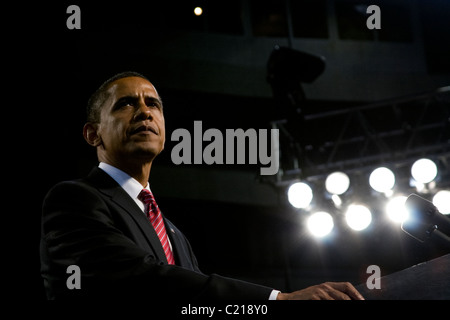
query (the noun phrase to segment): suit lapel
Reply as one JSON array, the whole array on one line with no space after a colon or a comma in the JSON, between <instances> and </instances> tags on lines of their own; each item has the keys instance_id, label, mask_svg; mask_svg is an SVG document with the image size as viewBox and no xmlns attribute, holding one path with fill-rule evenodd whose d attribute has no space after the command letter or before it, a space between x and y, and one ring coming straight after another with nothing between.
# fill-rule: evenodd
<instances>
[{"instance_id":1,"label":"suit lapel","mask_svg":"<svg viewBox=\"0 0 450 320\"><path fill-rule=\"evenodd\" d=\"M164 217L164 222L167 234L169 238L170 242L172 246L172 250L174 255L175 263L180 266L184 266L184 259L181 258L181 253L179 250L183 247L176 232L176 230L170 221L165 218Z\"/></svg>"},{"instance_id":2,"label":"suit lapel","mask_svg":"<svg viewBox=\"0 0 450 320\"><path fill-rule=\"evenodd\" d=\"M102 170L96 167L91 172L88 177L88 178L98 189L102 193L110 198L114 202L122 208L125 213L131 216L140 230L145 236L151 245L158 259L167 263L167 259L158 237L153 227L150 222L136 203L123 189L120 185L106 173Z\"/></svg>"},{"instance_id":3,"label":"suit lapel","mask_svg":"<svg viewBox=\"0 0 450 320\"><path fill-rule=\"evenodd\" d=\"M184 237L178 229L168 219L164 219L165 226L172 245L176 265L183 267L190 270L196 271L189 253L184 242Z\"/></svg>"}]
</instances>

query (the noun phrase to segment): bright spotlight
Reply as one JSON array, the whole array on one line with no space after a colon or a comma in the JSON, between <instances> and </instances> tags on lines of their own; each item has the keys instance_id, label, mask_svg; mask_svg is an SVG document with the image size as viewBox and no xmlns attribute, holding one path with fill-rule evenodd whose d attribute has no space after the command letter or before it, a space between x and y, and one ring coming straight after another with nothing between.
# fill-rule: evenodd
<instances>
[{"instance_id":1,"label":"bright spotlight","mask_svg":"<svg viewBox=\"0 0 450 320\"><path fill-rule=\"evenodd\" d=\"M392 221L400 223L404 221L408 218L408 213L407 209L405 205L405 202L407 198L406 196L397 196L391 199L390 199L386 206L386 213L387 215Z\"/></svg>"},{"instance_id":2,"label":"bright spotlight","mask_svg":"<svg viewBox=\"0 0 450 320\"><path fill-rule=\"evenodd\" d=\"M394 187L395 183L395 176L393 172L389 169L385 167L381 167L376 169L370 174L369 181L370 186L375 190L382 193L385 193L389 191Z\"/></svg>"},{"instance_id":3,"label":"bright spotlight","mask_svg":"<svg viewBox=\"0 0 450 320\"><path fill-rule=\"evenodd\" d=\"M309 231L313 236L318 237L323 237L329 234L330 233L334 226L333 220L332 216L328 213L326 212L321 211L313 213L311 216L310 215L307 221L307 227Z\"/></svg>"},{"instance_id":4,"label":"bright spotlight","mask_svg":"<svg viewBox=\"0 0 450 320\"><path fill-rule=\"evenodd\" d=\"M344 193L348 190L350 184L350 180L347 174L346 174L342 172L334 172L327 176L325 183L326 189L329 193L337 195L340 195Z\"/></svg>"},{"instance_id":5,"label":"bright spotlight","mask_svg":"<svg viewBox=\"0 0 450 320\"><path fill-rule=\"evenodd\" d=\"M424 158L418 160L412 165L411 170L411 174L413 178L417 181L421 183L428 183L434 180L437 174L437 166L432 160Z\"/></svg>"},{"instance_id":6,"label":"bright spotlight","mask_svg":"<svg viewBox=\"0 0 450 320\"><path fill-rule=\"evenodd\" d=\"M297 208L307 208L310 204L312 200L313 196L312 190L306 183L298 182L291 185L288 190L288 199L291 205Z\"/></svg>"},{"instance_id":7,"label":"bright spotlight","mask_svg":"<svg viewBox=\"0 0 450 320\"><path fill-rule=\"evenodd\" d=\"M348 226L354 230L359 231L360 231L368 227L371 222L372 219L370 210L365 206L361 205L356 205L354 204L349 206L345 215Z\"/></svg>"},{"instance_id":8,"label":"bright spotlight","mask_svg":"<svg viewBox=\"0 0 450 320\"><path fill-rule=\"evenodd\" d=\"M433 198L432 201L433 203L437 208L441 214L450 214L450 191L446 190L442 190L438 192L437 192Z\"/></svg>"},{"instance_id":9,"label":"bright spotlight","mask_svg":"<svg viewBox=\"0 0 450 320\"><path fill-rule=\"evenodd\" d=\"M194 9L194 13L197 17L198 16L202 15L203 11L201 7L197 7Z\"/></svg>"}]
</instances>

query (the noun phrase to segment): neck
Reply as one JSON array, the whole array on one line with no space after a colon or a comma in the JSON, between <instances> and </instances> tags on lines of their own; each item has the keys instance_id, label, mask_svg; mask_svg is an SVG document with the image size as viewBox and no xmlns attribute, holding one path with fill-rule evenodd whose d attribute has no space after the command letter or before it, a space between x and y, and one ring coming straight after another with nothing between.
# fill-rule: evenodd
<instances>
[{"instance_id":1,"label":"neck","mask_svg":"<svg viewBox=\"0 0 450 320\"><path fill-rule=\"evenodd\" d=\"M123 171L139 182L144 188L147 186L149 179L152 163L152 161L140 161L142 162L135 161L119 160L115 159L115 160L99 157L99 161L104 162L119 169Z\"/></svg>"},{"instance_id":2,"label":"neck","mask_svg":"<svg viewBox=\"0 0 450 320\"><path fill-rule=\"evenodd\" d=\"M146 187L149 181L149 179L151 168L152 162L147 162L140 165L123 167L117 167L122 170L138 181L144 188Z\"/></svg>"}]
</instances>

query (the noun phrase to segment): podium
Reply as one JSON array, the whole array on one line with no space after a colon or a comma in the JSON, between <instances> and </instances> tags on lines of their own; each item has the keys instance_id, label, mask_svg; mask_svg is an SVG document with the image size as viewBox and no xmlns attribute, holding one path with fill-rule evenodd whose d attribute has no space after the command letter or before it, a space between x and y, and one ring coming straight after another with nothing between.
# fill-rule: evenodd
<instances>
[{"instance_id":1,"label":"podium","mask_svg":"<svg viewBox=\"0 0 450 320\"><path fill-rule=\"evenodd\" d=\"M358 291L364 296L366 300L450 300L450 254L448 254L429 261L418 264L406 269L384 276L380 278L380 289L368 289L366 283L355 286Z\"/></svg>"}]
</instances>

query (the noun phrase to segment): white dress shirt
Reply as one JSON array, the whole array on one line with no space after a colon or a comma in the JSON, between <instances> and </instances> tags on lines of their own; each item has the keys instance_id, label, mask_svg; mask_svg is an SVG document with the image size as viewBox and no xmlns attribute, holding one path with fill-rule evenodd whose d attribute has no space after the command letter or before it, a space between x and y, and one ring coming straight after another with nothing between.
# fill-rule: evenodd
<instances>
[{"instance_id":1,"label":"white dress shirt","mask_svg":"<svg viewBox=\"0 0 450 320\"><path fill-rule=\"evenodd\" d=\"M143 188L141 184L135 179L130 176L126 173L119 169L104 162L100 162L99 167L115 180L124 190L136 203L141 209L145 214L145 206L142 201L138 199L138 197ZM151 191L148 182L145 189Z\"/></svg>"},{"instance_id":2,"label":"white dress shirt","mask_svg":"<svg viewBox=\"0 0 450 320\"><path fill-rule=\"evenodd\" d=\"M135 179L123 171L115 167L103 162L100 162L99 167L115 180L124 190L136 203L141 209L145 215L145 205L138 197L143 188L141 184ZM168 238L169 245L171 250L173 250L169 237ZM145 188L151 192L148 182Z\"/></svg>"},{"instance_id":3,"label":"white dress shirt","mask_svg":"<svg viewBox=\"0 0 450 320\"><path fill-rule=\"evenodd\" d=\"M138 181L121 170L104 162L100 162L99 167L115 180L124 190L136 203L141 209L144 214L145 212L145 205L138 197L143 188L141 184ZM269 296L269 300L276 300L277 295L281 292L277 290L273 290ZM150 191L149 183L147 183L146 189ZM172 246L168 237L171 250L172 250Z\"/></svg>"}]
</instances>

